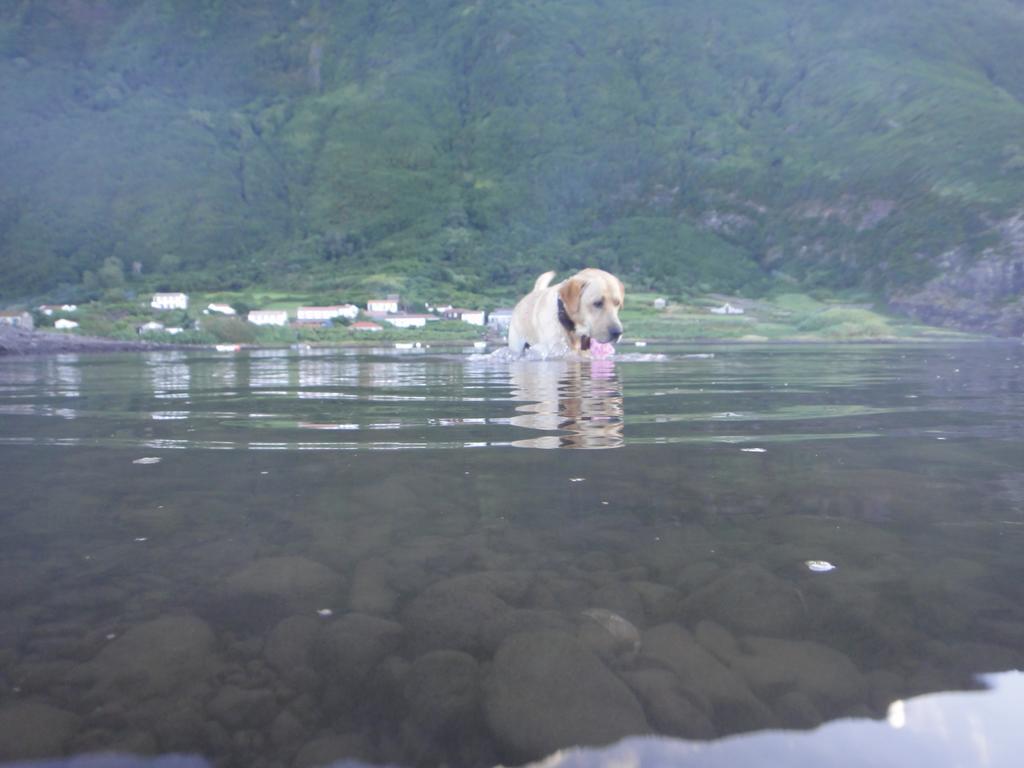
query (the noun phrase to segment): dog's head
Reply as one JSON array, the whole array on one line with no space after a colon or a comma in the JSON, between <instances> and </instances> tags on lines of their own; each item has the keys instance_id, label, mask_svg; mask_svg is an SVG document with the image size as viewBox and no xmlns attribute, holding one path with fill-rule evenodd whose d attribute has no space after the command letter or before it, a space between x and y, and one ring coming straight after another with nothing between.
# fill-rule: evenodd
<instances>
[{"instance_id":1,"label":"dog's head","mask_svg":"<svg viewBox=\"0 0 1024 768\"><path fill-rule=\"evenodd\" d=\"M573 332L580 336L582 349L587 349L591 339L604 343L612 343L618 340L624 331L618 315L624 301L624 287L619 279L607 272L597 269L585 269L561 283L558 292L568 318L573 325Z\"/></svg>"}]
</instances>

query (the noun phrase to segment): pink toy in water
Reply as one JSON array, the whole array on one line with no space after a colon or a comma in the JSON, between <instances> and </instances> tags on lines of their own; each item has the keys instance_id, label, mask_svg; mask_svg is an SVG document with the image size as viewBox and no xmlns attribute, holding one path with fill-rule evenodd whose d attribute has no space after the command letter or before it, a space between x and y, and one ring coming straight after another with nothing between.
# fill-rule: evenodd
<instances>
[{"instance_id":1,"label":"pink toy in water","mask_svg":"<svg viewBox=\"0 0 1024 768\"><path fill-rule=\"evenodd\" d=\"M591 339L589 348L592 358L596 358L598 359L611 357L615 352L614 344L601 342Z\"/></svg>"}]
</instances>

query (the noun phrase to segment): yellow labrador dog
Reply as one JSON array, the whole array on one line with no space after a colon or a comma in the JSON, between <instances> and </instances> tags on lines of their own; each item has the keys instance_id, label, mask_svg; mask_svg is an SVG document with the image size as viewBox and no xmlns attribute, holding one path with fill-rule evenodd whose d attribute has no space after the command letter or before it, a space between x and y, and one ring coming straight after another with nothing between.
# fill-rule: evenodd
<instances>
[{"instance_id":1,"label":"yellow labrador dog","mask_svg":"<svg viewBox=\"0 0 1024 768\"><path fill-rule=\"evenodd\" d=\"M538 277L531 293L521 299L514 309L509 331L509 347L514 354L522 355L526 348L534 348L543 356L560 356L572 353L602 355L610 353L612 344L620 338L624 330L617 314L624 302L624 286L618 278L603 270L587 268L560 283L550 285L555 273L547 272Z\"/></svg>"}]
</instances>

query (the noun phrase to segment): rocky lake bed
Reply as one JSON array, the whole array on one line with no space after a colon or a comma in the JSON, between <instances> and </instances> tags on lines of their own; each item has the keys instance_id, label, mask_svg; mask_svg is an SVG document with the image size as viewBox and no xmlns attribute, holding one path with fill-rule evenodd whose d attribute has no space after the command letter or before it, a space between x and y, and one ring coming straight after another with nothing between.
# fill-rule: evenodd
<instances>
[{"instance_id":1,"label":"rocky lake bed","mask_svg":"<svg viewBox=\"0 0 1024 768\"><path fill-rule=\"evenodd\" d=\"M636 733L702 741L767 729L810 729L838 718L884 718L891 702L920 693L977 688L976 674L1024 666L1024 621L1018 548L1024 482L1014 416L1019 350L970 345L946 348L735 348L594 366L530 364L555 378L530 378L508 364L351 351L254 351L239 356L177 350L110 356L9 356L0 367L0 457L6 470L0 573L0 760L106 752L199 754L224 767L305 768L344 758L409 766L522 764L574 745L604 745ZM972 408L949 415L950 398L967 396Z\"/></svg>"}]
</instances>

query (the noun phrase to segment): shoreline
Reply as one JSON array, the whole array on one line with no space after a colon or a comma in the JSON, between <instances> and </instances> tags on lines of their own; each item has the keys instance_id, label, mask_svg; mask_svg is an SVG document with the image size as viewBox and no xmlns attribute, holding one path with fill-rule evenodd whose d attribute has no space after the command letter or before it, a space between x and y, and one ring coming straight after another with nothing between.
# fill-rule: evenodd
<instances>
[{"instance_id":1,"label":"shoreline","mask_svg":"<svg viewBox=\"0 0 1024 768\"><path fill-rule=\"evenodd\" d=\"M135 352L170 350L214 350L214 344L181 344L147 341L131 341L91 336L86 336L0 326L0 357L72 353ZM752 339L707 337L687 339L655 338L644 339L647 345L738 346L851 345L933 344L956 343L1005 343L1019 340L985 336L962 337L937 335L852 339L802 338ZM394 342L377 342L368 339L359 341L307 343L312 349L391 347ZM239 351L258 349L287 349L293 345L283 344L249 344L239 344ZM441 347L471 344L473 340L453 340L425 342ZM619 346L619 352L634 348L633 342L625 342ZM488 346L494 348L504 346L504 341L488 340Z\"/></svg>"},{"instance_id":2,"label":"shoreline","mask_svg":"<svg viewBox=\"0 0 1024 768\"><path fill-rule=\"evenodd\" d=\"M35 330L31 330L10 326L0 326L0 357L42 354L130 351L153 351L191 348L191 345L180 345L158 342L130 341Z\"/></svg>"}]
</instances>

